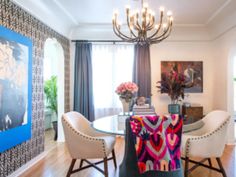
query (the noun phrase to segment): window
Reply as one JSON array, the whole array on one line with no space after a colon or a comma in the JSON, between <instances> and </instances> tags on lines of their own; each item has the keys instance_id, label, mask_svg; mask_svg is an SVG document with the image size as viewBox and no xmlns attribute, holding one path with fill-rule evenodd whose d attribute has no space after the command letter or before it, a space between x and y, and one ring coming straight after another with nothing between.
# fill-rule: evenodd
<instances>
[{"instance_id":1,"label":"window","mask_svg":"<svg viewBox=\"0 0 236 177\"><path fill-rule=\"evenodd\" d=\"M123 82L132 81L134 51L133 45L106 45L94 44L92 48L92 54L93 76L93 88L94 98L95 118L102 117L108 115L113 115L121 112L121 104L118 96L115 92L116 88L119 84Z\"/></svg>"}]
</instances>

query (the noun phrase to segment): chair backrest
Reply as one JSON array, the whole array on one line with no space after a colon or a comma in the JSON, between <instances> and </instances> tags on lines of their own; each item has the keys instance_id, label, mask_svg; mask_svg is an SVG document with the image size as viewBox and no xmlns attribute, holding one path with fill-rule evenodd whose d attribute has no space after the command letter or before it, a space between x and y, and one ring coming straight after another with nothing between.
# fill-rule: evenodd
<instances>
[{"instance_id":1,"label":"chair backrest","mask_svg":"<svg viewBox=\"0 0 236 177\"><path fill-rule=\"evenodd\" d=\"M64 129L65 139L69 151L73 159L74 158L79 158L84 156L85 151L86 147L85 148L86 142L85 144L86 139L85 136L90 135L90 131L89 130L91 129L90 124L90 122L81 114L77 112L69 112L62 115L62 124Z\"/></svg>"},{"instance_id":2,"label":"chair backrest","mask_svg":"<svg viewBox=\"0 0 236 177\"><path fill-rule=\"evenodd\" d=\"M220 110L216 110L209 113L201 120L204 122L204 126L197 130L191 131L193 132L186 133L187 137L187 138L194 139L198 139L199 137L199 141L198 141L194 141L190 143L191 145L188 149L189 152L185 153L192 155L190 156L203 157L203 158L210 157L221 157L223 153L225 146L227 138L227 131L229 123L230 117L229 113ZM199 142L200 140L201 142L201 148L199 148Z\"/></svg>"},{"instance_id":3,"label":"chair backrest","mask_svg":"<svg viewBox=\"0 0 236 177\"><path fill-rule=\"evenodd\" d=\"M221 127L225 122L229 121L230 117L229 113L226 112L221 110L216 110L207 114L202 120L204 122L204 126L200 129L196 131L195 130L196 135L202 135L211 133L215 131Z\"/></svg>"},{"instance_id":4,"label":"chair backrest","mask_svg":"<svg viewBox=\"0 0 236 177\"><path fill-rule=\"evenodd\" d=\"M72 127L77 131L79 131L79 132L87 134L87 126L90 126L90 122L81 114L77 112L71 111L73 112L70 112L63 114L63 119L65 119L71 126Z\"/></svg>"},{"instance_id":5,"label":"chair backrest","mask_svg":"<svg viewBox=\"0 0 236 177\"><path fill-rule=\"evenodd\" d=\"M131 166L126 161L131 161L131 159L137 159L137 165L132 165L132 169L127 169L127 171L132 171L132 174L128 174L135 176L137 169L139 174L143 175L152 173L155 176L161 172L165 171L164 176L169 176L173 175L178 177L182 176L181 167L181 163L180 150L182 130L183 119L179 115L165 116L139 116L135 115L130 117L128 125L126 123L126 129L131 131L126 132L126 144L128 143L129 146L126 145L125 154L124 160L122 164L126 163L126 165L122 165L122 168ZM130 157L131 155L136 157ZM136 153L133 153L134 150Z\"/></svg>"}]
</instances>

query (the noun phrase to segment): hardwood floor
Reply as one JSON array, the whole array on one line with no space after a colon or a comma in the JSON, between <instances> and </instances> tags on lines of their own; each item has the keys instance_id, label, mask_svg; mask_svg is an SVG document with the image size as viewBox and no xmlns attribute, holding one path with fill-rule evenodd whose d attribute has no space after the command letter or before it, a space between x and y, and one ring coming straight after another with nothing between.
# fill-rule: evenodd
<instances>
[{"instance_id":1,"label":"hardwood floor","mask_svg":"<svg viewBox=\"0 0 236 177\"><path fill-rule=\"evenodd\" d=\"M58 141L54 141L54 134L55 134L53 129L51 128L52 129L45 130L45 151L49 151L56 147L58 143L56 142Z\"/></svg>"},{"instance_id":2,"label":"hardwood floor","mask_svg":"<svg viewBox=\"0 0 236 177\"><path fill-rule=\"evenodd\" d=\"M57 144L57 146L49 152L47 156L30 169L19 177L62 177L66 176L67 171L69 167L71 160L70 156L64 143L60 143L62 144ZM226 146L223 157L221 158L222 162L227 174L227 177L236 177L236 150L235 146ZM223 177L220 173L203 168L199 167L188 176L191 177ZM93 168L90 168L83 171L71 175L71 177L104 177L100 172ZM120 164L123 158L124 150L124 142L123 138L119 137L118 136L117 141L115 148L117 160L118 164ZM108 164L109 173L109 177L118 177L118 168L116 171L112 161L109 161ZM213 163L213 166L216 166L216 161L212 159ZM76 169L79 165L79 159L75 166ZM98 165L103 169L103 164Z\"/></svg>"}]
</instances>

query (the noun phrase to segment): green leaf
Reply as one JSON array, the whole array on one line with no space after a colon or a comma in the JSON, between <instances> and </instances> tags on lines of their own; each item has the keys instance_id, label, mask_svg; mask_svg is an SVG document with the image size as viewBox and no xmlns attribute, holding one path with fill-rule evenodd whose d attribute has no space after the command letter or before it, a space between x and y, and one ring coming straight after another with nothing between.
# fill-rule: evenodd
<instances>
[{"instance_id":1,"label":"green leaf","mask_svg":"<svg viewBox=\"0 0 236 177\"><path fill-rule=\"evenodd\" d=\"M45 81L44 86L44 91L46 98L47 105L46 107L57 114L58 113L57 110L57 76L51 76L51 78L50 79Z\"/></svg>"}]
</instances>

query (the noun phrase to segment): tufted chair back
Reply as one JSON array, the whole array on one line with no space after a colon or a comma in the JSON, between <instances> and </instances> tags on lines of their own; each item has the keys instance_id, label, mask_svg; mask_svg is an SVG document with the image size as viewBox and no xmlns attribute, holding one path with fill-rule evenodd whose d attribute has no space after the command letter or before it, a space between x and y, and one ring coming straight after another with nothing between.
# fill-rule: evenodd
<instances>
[{"instance_id":1,"label":"tufted chair back","mask_svg":"<svg viewBox=\"0 0 236 177\"><path fill-rule=\"evenodd\" d=\"M96 133L91 126L89 121L81 114L77 112L69 112L62 115L62 122L64 130L65 138L69 151L70 154L73 159L82 159L97 158L101 158L106 157L105 147L105 143L102 139L95 137ZM92 149L96 146L96 151Z\"/></svg>"},{"instance_id":2,"label":"tufted chair back","mask_svg":"<svg viewBox=\"0 0 236 177\"><path fill-rule=\"evenodd\" d=\"M220 110L216 110L207 114L202 120L204 122L204 126L201 128L197 130L184 134L183 139L183 151L184 155L188 155L200 157L218 157L222 156L226 141L227 135L227 128L229 123L230 117L229 113ZM201 142L201 147L199 150L199 142Z\"/></svg>"}]
</instances>

